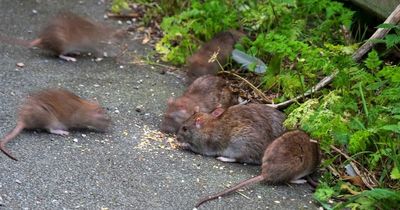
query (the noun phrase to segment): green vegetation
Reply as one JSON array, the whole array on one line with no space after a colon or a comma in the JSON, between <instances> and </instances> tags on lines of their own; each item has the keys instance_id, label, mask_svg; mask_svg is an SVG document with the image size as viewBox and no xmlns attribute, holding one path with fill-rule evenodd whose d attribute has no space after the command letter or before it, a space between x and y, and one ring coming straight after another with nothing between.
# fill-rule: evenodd
<instances>
[{"instance_id":1,"label":"green vegetation","mask_svg":"<svg viewBox=\"0 0 400 210\"><path fill-rule=\"evenodd\" d=\"M112 4L111 9L112 12L117 13L125 9L129 9L129 6L128 1L124 0L113 0Z\"/></svg>"},{"instance_id":2,"label":"green vegetation","mask_svg":"<svg viewBox=\"0 0 400 210\"><path fill-rule=\"evenodd\" d=\"M400 26L398 25L386 24L382 24L377 27L381 28L394 29L392 30L396 33L392 34L388 34L384 39L380 40L379 39L375 40L374 41L378 43L385 43L388 49L389 48L395 47L398 49L396 45L400 44Z\"/></svg>"},{"instance_id":3,"label":"green vegetation","mask_svg":"<svg viewBox=\"0 0 400 210\"><path fill-rule=\"evenodd\" d=\"M183 64L187 56L191 55L197 48L201 44L200 40L208 40L217 32L230 28L238 28L238 16L233 11L232 4L221 3L225 1L205 1L205 3L200 3L200 1L192 1L191 7L174 16L162 18L161 28L165 34L156 47L156 50L163 55L163 60L171 62L175 64Z\"/></svg>"},{"instance_id":4,"label":"green vegetation","mask_svg":"<svg viewBox=\"0 0 400 210\"><path fill-rule=\"evenodd\" d=\"M215 0L203 1L193 0L191 1L175 1L188 7L181 7L162 19L161 26L165 36L157 43L156 49L165 61L178 65L183 64L187 56L197 49L202 42L208 40L216 33L225 29L242 27L253 39L245 38L235 47L263 60L268 66L267 72L260 76L261 84L254 84L267 94L275 94L274 102L281 102L304 93L324 77L333 73L338 73L331 85L303 102L294 104L285 110L288 117L285 123L288 128L302 128L320 141L324 156L321 183L313 196L324 208L381 209L397 209L400 199L400 67L382 60L382 53L373 50L358 64L350 57L358 47L358 44L353 45L346 34L352 23L353 12L346 8L340 3L330 0L265 0L257 1L233 0L229 1ZM386 48L393 48L400 43L400 27L383 23L380 27L391 28L394 33L390 34L383 39L374 41L386 44ZM357 172L358 181L354 179L346 180L346 168L351 165ZM164 8L166 3L159 2L159 7Z\"/></svg>"},{"instance_id":5,"label":"green vegetation","mask_svg":"<svg viewBox=\"0 0 400 210\"><path fill-rule=\"evenodd\" d=\"M143 16L141 20L144 25L149 25L153 19L158 22L162 20L163 17L172 15L180 11L184 8L188 7L190 4L190 1L172 0L118 0L113 0L111 7L111 12L116 13L122 13L130 10L130 4L136 3L138 5L142 6L143 12Z\"/></svg>"}]
</instances>

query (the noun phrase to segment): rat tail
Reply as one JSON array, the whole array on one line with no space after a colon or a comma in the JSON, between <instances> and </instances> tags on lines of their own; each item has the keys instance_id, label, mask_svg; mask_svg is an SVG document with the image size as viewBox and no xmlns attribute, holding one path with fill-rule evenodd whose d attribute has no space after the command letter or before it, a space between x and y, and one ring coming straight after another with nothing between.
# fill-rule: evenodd
<instances>
[{"instance_id":1,"label":"rat tail","mask_svg":"<svg viewBox=\"0 0 400 210\"><path fill-rule=\"evenodd\" d=\"M31 48L34 47L39 47L41 45L42 41L42 39L40 38L38 38L34 40L29 42L29 46L27 46Z\"/></svg>"},{"instance_id":2,"label":"rat tail","mask_svg":"<svg viewBox=\"0 0 400 210\"><path fill-rule=\"evenodd\" d=\"M16 161L18 161L18 159L13 156L11 152L6 149L5 145L10 141L16 137L24 128L25 126L23 122L18 122L15 128L4 137L0 142L0 150L6 155L10 158Z\"/></svg>"},{"instance_id":3,"label":"rat tail","mask_svg":"<svg viewBox=\"0 0 400 210\"><path fill-rule=\"evenodd\" d=\"M314 190L318 187L319 183L317 179L317 181L313 179L310 175L307 175L306 178L307 182L314 188Z\"/></svg>"},{"instance_id":4,"label":"rat tail","mask_svg":"<svg viewBox=\"0 0 400 210\"><path fill-rule=\"evenodd\" d=\"M25 40L12 37L1 34L0 35L0 43L5 43L13 45L17 45L29 48L37 46L41 43L41 39L39 38L32 41Z\"/></svg>"},{"instance_id":5,"label":"rat tail","mask_svg":"<svg viewBox=\"0 0 400 210\"><path fill-rule=\"evenodd\" d=\"M264 178L262 175L258 175L260 176L253 177L244 181L243 181L236 185L221 192L214 194L201 199L195 206L197 208L204 203L208 201L213 200L217 198L227 194L235 191L245 186L253 184L260 182L264 180Z\"/></svg>"}]
</instances>

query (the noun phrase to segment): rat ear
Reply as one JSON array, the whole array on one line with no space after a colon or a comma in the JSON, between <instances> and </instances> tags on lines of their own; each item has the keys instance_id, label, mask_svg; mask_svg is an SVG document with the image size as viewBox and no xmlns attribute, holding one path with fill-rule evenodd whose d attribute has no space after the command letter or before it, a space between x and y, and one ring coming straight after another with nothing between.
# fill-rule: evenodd
<instances>
[{"instance_id":1,"label":"rat ear","mask_svg":"<svg viewBox=\"0 0 400 210\"><path fill-rule=\"evenodd\" d=\"M171 96L167 101L167 104L172 104L174 100Z\"/></svg>"},{"instance_id":2,"label":"rat ear","mask_svg":"<svg viewBox=\"0 0 400 210\"><path fill-rule=\"evenodd\" d=\"M219 107L217 108L211 113L213 115L211 116L218 117L225 111L223 108L222 108Z\"/></svg>"},{"instance_id":3,"label":"rat ear","mask_svg":"<svg viewBox=\"0 0 400 210\"><path fill-rule=\"evenodd\" d=\"M200 117L199 117L195 119L195 124L196 128L201 128L202 124L204 123L204 119Z\"/></svg>"},{"instance_id":4,"label":"rat ear","mask_svg":"<svg viewBox=\"0 0 400 210\"><path fill-rule=\"evenodd\" d=\"M194 109L195 114L196 113L200 112L200 107L199 106L195 106Z\"/></svg>"}]
</instances>

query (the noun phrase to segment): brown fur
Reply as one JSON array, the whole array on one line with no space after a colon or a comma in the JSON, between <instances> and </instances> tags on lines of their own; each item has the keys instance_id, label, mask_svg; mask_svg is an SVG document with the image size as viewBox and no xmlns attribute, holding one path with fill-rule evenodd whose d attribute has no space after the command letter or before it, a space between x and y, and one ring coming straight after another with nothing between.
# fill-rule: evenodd
<instances>
[{"instance_id":1,"label":"brown fur","mask_svg":"<svg viewBox=\"0 0 400 210\"><path fill-rule=\"evenodd\" d=\"M285 118L284 114L277 110L261 104L250 104L248 105L237 105L230 107L224 112L217 110L218 114L214 112L210 114L204 113L196 113L184 122L177 135L177 140L194 152L208 156L215 156L233 159L232 161L239 162L243 162L253 164L261 164L262 156L264 151L270 143L284 132L283 122Z\"/></svg>"},{"instance_id":2,"label":"brown fur","mask_svg":"<svg viewBox=\"0 0 400 210\"><path fill-rule=\"evenodd\" d=\"M187 68L187 81L189 85L197 78L203 75L212 74L210 75L214 75L219 71L220 67L216 61L210 63L209 60L213 54L219 51L217 58L218 62L223 66L227 63L235 44L244 34L238 31L234 30L228 30L217 34L210 40L203 45L197 52L187 59L186 70Z\"/></svg>"},{"instance_id":3,"label":"brown fur","mask_svg":"<svg viewBox=\"0 0 400 210\"><path fill-rule=\"evenodd\" d=\"M63 11L51 19L47 25L40 31L38 38L30 42L22 40L10 38L4 36L0 36L0 40L12 44L16 44L28 47L36 47L44 49L54 53L56 55L64 55L76 53L86 53L90 52L95 54L97 56L101 58L102 54L99 50L107 42L115 39L117 40L121 39L123 32L120 30L114 30L104 25L93 22L83 17L67 11Z\"/></svg>"},{"instance_id":4,"label":"brown fur","mask_svg":"<svg viewBox=\"0 0 400 210\"><path fill-rule=\"evenodd\" d=\"M20 108L16 128L4 137L4 138L0 143L0 148L6 155L15 160L17 160L5 147L6 143L10 141L14 138L24 129L46 129L50 132L53 132L50 130L59 130L64 133L60 135L66 135L68 129L75 128L93 128L103 132L108 127L110 120L105 111L96 103L90 102L81 98L66 90L60 89L48 89L28 96L26 100Z\"/></svg>"},{"instance_id":5,"label":"brown fur","mask_svg":"<svg viewBox=\"0 0 400 210\"><path fill-rule=\"evenodd\" d=\"M76 51L82 52L96 52L96 48L100 43L102 41L106 41L110 38L111 32L110 28L95 23L85 18L70 12L62 12L49 22L49 24L40 32L39 36L40 42L36 45L38 47L52 51L58 55L72 53Z\"/></svg>"},{"instance_id":6,"label":"brown fur","mask_svg":"<svg viewBox=\"0 0 400 210\"><path fill-rule=\"evenodd\" d=\"M170 99L168 102L168 107L161 123L161 131L168 133L176 133L183 122L195 113L195 107L198 107L201 112L205 112L207 113L213 111L217 107L227 108L238 103L238 98L228 87L226 80L216 76L206 75L199 78L193 82L183 94L183 95L175 99Z\"/></svg>"},{"instance_id":7,"label":"brown fur","mask_svg":"<svg viewBox=\"0 0 400 210\"><path fill-rule=\"evenodd\" d=\"M209 201L236 191L240 188L263 181L270 183L284 183L299 179L312 173L317 169L321 160L319 144L311 141L310 137L305 132L298 130L287 132L275 140L268 147L265 151L263 158L262 169L261 175L243 181L238 184L219 193L201 199L195 206L198 207L205 202Z\"/></svg>"}]
</instances>

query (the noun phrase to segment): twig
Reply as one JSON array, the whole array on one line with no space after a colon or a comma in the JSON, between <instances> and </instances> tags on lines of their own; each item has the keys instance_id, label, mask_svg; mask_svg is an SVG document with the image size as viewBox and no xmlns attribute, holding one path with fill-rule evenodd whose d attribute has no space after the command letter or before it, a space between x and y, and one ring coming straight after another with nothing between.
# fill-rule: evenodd
<instances>
[{"instance_id":1,"label":"twig","mask_svg":"<svg viewBox=\"0 0 400 210\"><path fill-rule=\"evenodd\" d=\"M337 152L343 156L347 159L353 161L355 161L358 165L359 163L351 157L349 156L345 153L336 147L332 145L330 145L331 149L335 150Z\"/></svg>"},{"instance_id":2,"label":"twig","mask_svg":"<svg viewBox=\"0 0 400 210\"><path fill-rule=\"evenodd\" d=\"M332 174L338 177L340 177L340 175L338 171L331 166L330 165L327 167L332 173Z\"/></svg>"},{"instance_id":3,"label":"twig","mask_svg":"<svg viewBox=\"0 0 400 210\"><path fill-rule=\"evenodd\" d=\"M348 160L350 161L350 164L358 176L360 176L360 177L365 185L366 186L370 189L373 189L373 185L376 186L375 182L377 181L375 180L371 180L371 177L373 177L373 175L369 173L370 175L370 177L366 176L359 170L355 164L355 163L360 166L363 167L363 171L369 172L362 166L362 165L351 157L346 154L339 149L332 145L330 145L331 148L343 156Z\"/></svg>"},{"instance_id":4,"label":"twig","mask_svg":"<svg viewBox=\"0 0 400 210\"><path fill-rule=\"evenodd\" d=\"M107 16L111 18L117 18L124 19L133 18L137 18L141 16L139 13L138 13L130 12L132 13L122 14L117 14L111 13L107 13Z\"/></svg>"},{"instance_id":5,"label":"twig","mask_svg":"<svg viewBox=\"0 0 400 210\"><path fill-rule=\"evenodd\" d=\"M244 194L238 191L236 192L241 195L249 200L250 200L250 198Z\"/></svg>"},{"instance_id":6,"label":"twig","mask_svg":"<svg viewBox=\"0 0 400 210\"><path fill-rule=\"evenodd\" d=\"M219 66L221 70L219 73L229 74L234 76L237 77L243 81L247 84L263 98L267 103L271 103L271 101L266 97L264 93L263 93L256 87L250 82L244 78L237 74L229 71L225 71L222 65L217 58L218 55L220 51L220 50L219 46L217 52L214 52L208 61L209 63L212 62L216 61Z\"/></svg>"},{"instance_id":7,"label":"twig","mask_svg":"<svg viewBox=\"0 0 400 210\"><path fill-rule=\"evenodd\" d=\"M229 71L220 71L221 73L228 74L232 75L240 79L246 83L247 84L268 103L272 103L273 102L267 98L263 92L262 92L250 82L244 78L237 74ZM272 105L274 104L270 104Z\"/></svg>"},{"instance_id":8,"label":"twig","mask_svg":"<svg viewBox=\"0 0 400 210\"><path fill-rule=\"evenodd\" d=\"M178 69L178 68L164 64L163 64L156 62L152 61L149 59L141 58L138 56L136 56L136 61L125 62L127 63L125 64L129 64L144 65L149 65L161 67L166 68L170 70L174 70L174 71Z\"/></svg>"},{"instance_id":9,"label":"twig","mask_svg":"<svg viewBox=\"0 0 400 210\"><path fill-rule=\"evenodd\" d=\"M268 105L278 109L284 108L296 101L310 95L315 92L316 92L324 87L333 81L338 72L335 72L330 75L324 78L318 83L313 87L305 93L287 101L278 104L274 104ZM389 29L379 28L352 56L353 60L357 62L359 62L361 59L375 44L374 42L371 42L371 40L376 39L382 38L391 30ZM400 21L400 3L385 21L384 23L391 24L398 24Z\"/></svg>"},{"instance_id":10,"label":"twig","mask_svg":"<svg viewBox=\"0 0 400 210\"><path fill-rule=\"evenodd\" d=\"M284 108L288 106L294 102L299 100L312 94L318 91L328 84L328 83L332 81L332 80L337 74L337 72L336 72L331 75L322 79L320 82L309 90L305 92L305 93L294 98L278 104L266 104L269 106L279 109Z\"/></svg>"}]
</instances>

